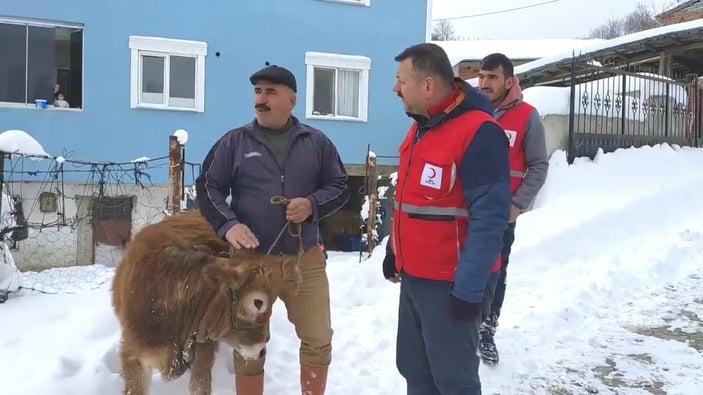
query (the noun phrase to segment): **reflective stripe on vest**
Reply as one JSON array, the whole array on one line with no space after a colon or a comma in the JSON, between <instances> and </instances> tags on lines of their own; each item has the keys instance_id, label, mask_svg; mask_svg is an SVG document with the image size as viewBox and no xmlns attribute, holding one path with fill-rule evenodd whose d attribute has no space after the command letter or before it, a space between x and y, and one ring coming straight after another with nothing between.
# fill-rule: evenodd
<instances>
[{"instance_id":1,"label":"reflective stripe on vest","mask_svg":"<svg viewBox=\"0 0 703 395\"><path fill-rule=\"evenodd\" d=\"M459 208L447 207L425 206L420 206L404 203L400 206L397 201L393 203L395 209L409 214L430 215L449 216L453 216L468 217L468 210Z\"/></svg>"},{"instance_id":2,"label":"reflective stripe on vest","mask_svg":"<svg viewBox=\"0 0 703 395\"><path fill-rule=\"evenodd\" d=\"M511 177L524 178L525 174L525 172L513 170L511 170L510 173Z\"/></svg>"}]
</instances>

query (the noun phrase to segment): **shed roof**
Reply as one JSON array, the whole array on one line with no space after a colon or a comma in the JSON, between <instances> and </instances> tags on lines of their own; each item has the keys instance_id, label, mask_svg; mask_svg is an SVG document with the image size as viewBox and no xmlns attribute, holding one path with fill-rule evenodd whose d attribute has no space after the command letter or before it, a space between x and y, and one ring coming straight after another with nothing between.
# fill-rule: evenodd
<instances>
[{"instance_id":1,"label":"shed roof","mask_svg":"<svg viewBox=\"0 0 703 395\"><path fill-rule=\"evenodd\" d=\"M577 51L567 51L520 65L515 68L515 73L521 81L521 85L527 86L550 80L569 77L571 66L571 60L574 55L581 61L596 61L605 66L611 66L616 64L657 61L663 51L674 56L676 61L672 64L672 69L703 75L703 43L700 38L703 33L703 18L692 21L659 27L623 36L584 47Z\"/></svg>"},{"instance_id":2,"label":"shed roof","mask_svg":"<svg viewBox=\"0 0 703 395\"><path fill-rule=\"evenodd\" d=\"M502 53L514 60L532 60L562 52L580 48L600 42L605 41L600 39L507 39L503 40L493 39L488 40L479 40L431 41L443 48L454 66L463 61L475 61L483 59L487 54L498 52Z\"/></svg>"}]
</instances>

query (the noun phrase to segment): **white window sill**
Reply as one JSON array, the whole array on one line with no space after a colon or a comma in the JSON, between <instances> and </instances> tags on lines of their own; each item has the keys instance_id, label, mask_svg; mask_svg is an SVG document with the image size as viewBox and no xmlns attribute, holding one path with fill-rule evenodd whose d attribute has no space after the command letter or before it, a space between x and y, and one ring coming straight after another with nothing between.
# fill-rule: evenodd
<instances>
[{"instance_id":1,"label":"white window sill","mask_svg":"<svg viewBox=\"0 0 703 395\"><path fill-rule=\"evenodd\" d=\"M195 108L173 107L159 105L139 104L131 108L137 110L155 110L166 111L187 112L201 112Z\"/></svg>"},{"instance_id":2,"label":"white window sill","mask_svg":"<svg viewBox=\"0 0 703 395\"><path fill-rule=\"evenodd\" d=\"M362 6L366 7L370 7L370 1L372 0L363 0L359 1L351 0L320 0L323 1L336 3L340 3L350 5Z\"/></svg>"},{"instance_id":3,"label":"white window sill","mask_svg":"<svg viewBox=\"0 0 703 395\"><path fill-rule=\"evenodd\" d=\"M83 108L69 108L55 107L49 104L46 109L36 108L34 104L26 104L16 103L0 102L0 109L9 109L32 110L36 111L65 112L72 112L74 113L83 112Z\"/></svg>"},{"instance_id":4,"label":"white window sill","mask_svg":"<svg viewBox=\"0 0 703 395\"><path fill-rule=\"evenodd\" d=\"M360 118L346 116L316 115L307 115L305 119L320 120L334 121L351 122L366 122L368 121Z\"/></svg>"}]
</instances>

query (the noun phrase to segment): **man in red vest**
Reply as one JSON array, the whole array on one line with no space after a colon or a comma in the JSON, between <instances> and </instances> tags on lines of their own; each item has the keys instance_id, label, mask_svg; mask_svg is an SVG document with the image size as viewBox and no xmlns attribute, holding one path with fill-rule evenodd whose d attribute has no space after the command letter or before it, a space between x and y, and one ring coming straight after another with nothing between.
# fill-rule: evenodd
<instances>
[{"instance_id":1,"label":"man in red vest","mask_svg":"<svg viewBox=\"0 0 703 395\"><path fill-rule=\"evenodd\" d=\"M400 156L392 228L383 265L384 277L400 284L396 366L406 380L408 394L475 395L482 394L479 376L478 335L489 277L499 269L503 233L510 215L510 178L508 141L503 130L494 118L488 99L464 81L455 78L451 63L442 48L432 43L424 43L407 48L394 59L399 63L394 91L402 100L406 112L414 121L399 149Z\"/></svg>"},{"instance_id":2,"label":"man in red vest","mask_svg":"<svg viewBox=\"0 0 703 395\"><path fill-rule=\"evenodd\" d=\"M483 321L480 331L480 350L482 359L488 366L498 363L499 357L494 338L505 294L508 261L515 235L515 225L517 217L531 206L537 194L545 182L548 170L548 162L545 138L545 131L538 111L532 106L522 100L521 88L517 79L514 75L513 64L504 54L496 53L484 57L479 72L479 88L491 101L495 117L504 129L510 142L511 182L512 203L510 220L503 236L503 247L501 253L502 262L497 284L488 289L495 289L489 314Z\"/></svg>"}]
</instances>

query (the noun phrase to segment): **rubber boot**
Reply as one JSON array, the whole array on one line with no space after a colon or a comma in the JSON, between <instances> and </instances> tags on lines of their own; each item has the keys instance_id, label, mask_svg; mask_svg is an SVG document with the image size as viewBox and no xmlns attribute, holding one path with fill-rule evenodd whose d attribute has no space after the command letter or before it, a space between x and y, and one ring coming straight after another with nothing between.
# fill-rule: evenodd
<instances>
[{"instance_id":1,"label":"rubber boot","mask_svg":"<svg viewBox=\"0 0 703 395\"><path fill-rule=\"evenodd\" d=\"M302 395L324 395L326 387L327 379L328 367L317 367L301 365L300 376Z\"/></svg>"},{"instance_id":2,"label":"rubber boot","mask_svg":"<svg viewBox=\"0 0 703 395\"><path fill-rule=\"evenodd\" d=\"M260 375L251 376L241 375L236 375L235 377L236 395L263 395L264 379L264 374Z\"/></svg>"}]
</instances>

